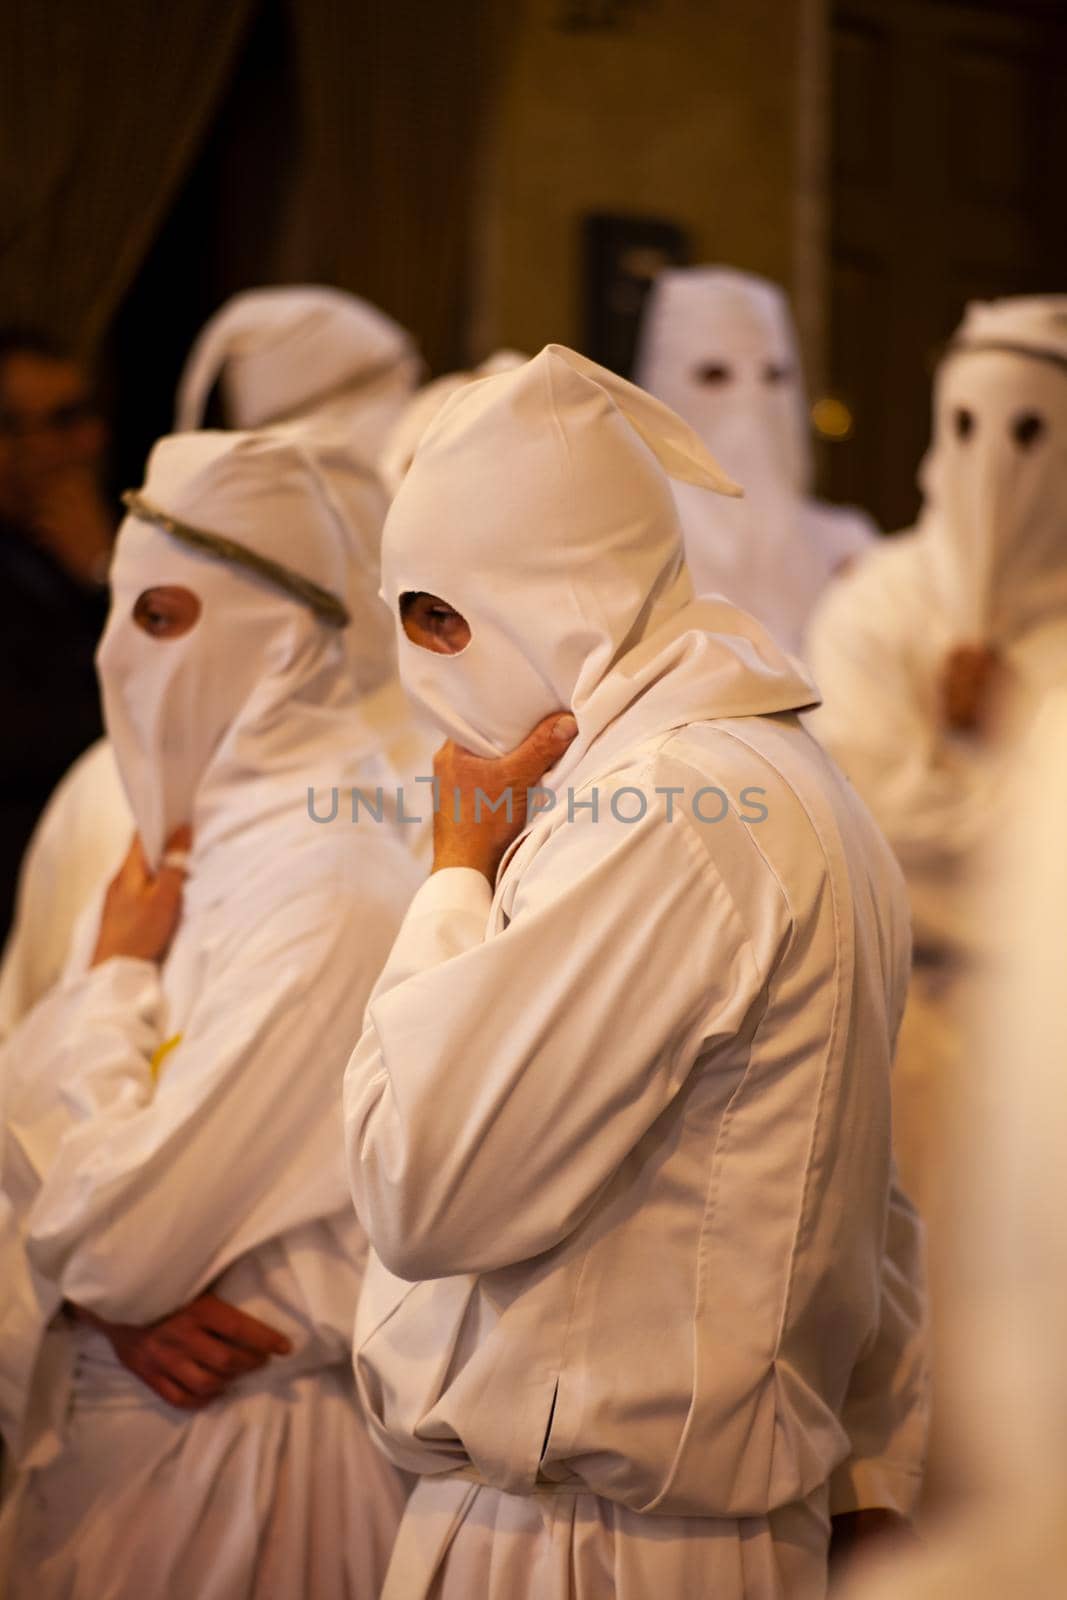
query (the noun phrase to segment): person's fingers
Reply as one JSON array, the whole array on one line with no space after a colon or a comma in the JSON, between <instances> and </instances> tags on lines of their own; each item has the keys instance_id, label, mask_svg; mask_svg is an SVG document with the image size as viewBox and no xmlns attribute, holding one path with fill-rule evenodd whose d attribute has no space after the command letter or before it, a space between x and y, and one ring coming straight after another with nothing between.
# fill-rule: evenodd
<instances>
[{"instance_id":1,"label":"person's fingers","mask_svg":"<svg viewBox=\"0 0 1067 1600\"><path fill-rule=\"evenodd\" d=\"M151 895L156 907L161 914L175 923L180 915L188 863L188 849L191 842L191 830L184 825L171 834L150 886Z\"/></svg>"},{"instance_id":2,"label":"person's fingers","mask_svg":"<svg viewBox=\"0 0 1067 1600\"><path fill-rule=\"evenodd\" d=\"M156 1381L151 1385L171 1404L184 1411L197 1411L205 1409L217 1397L212 1395L199 1396L191 1393L161 1373Z\"/></svg>"},{"instance_id":3,"label":"person's fingers","mask_svg":"<svg viewBox=\"0 0 1067 1600\"><path fill-rule=\"evenodd\" d=\"M264 1352L254 1351L245 1346L234 1344L205 1334L204 1338L215 1346L215 1354L210 1359L205 1355L204 1364L228 1381L232 1381L246 1374L261 1369L271 1358Z\"/></svg>"},{"instance_id":4,"label":"person's fingers","mask_svg":"<svg viewBox=\"0 0 1067 1600\"><path fill-rule=\"evenodd\" d=\"M570 712L558 711L541 720L521 743L499 758L482 758L449 740L436 751L434 762L435 774L444 780L452 776L468 777L472 782L481 777L507 781L508 777L524 779L529 774L539 777L559 759L578 732L577 721Z\"/></svg>"},{"instance_id":5,"label":"person's fingers","mask_svg":"<svg viewBox=\"0 0 1067 1600\"><path fill-rule=\"evenodd\" d=\"M157 1347L155 1341L142 1340L120 1354L120 1359L137 1378L171 1404L184 1410L197 1409L210 1402L214 1394L197 1393L182 1382L176 1370L177 1363L170 1360L167 1353Z\"/></svg>"},{"instance_id":6,"label":"person's fingers","mask_svg":"<svg viewBox=\"0 0 1067 1600\"><path fill-rule=\"evenodd\" d=\"M163 859L164 864L179 865L184 869L189 851L192 844L192 831L190 825L182 824L171 832L165 843Z\"/></svg>"},{"instance_id":7,"label":"person's fingers","mask_svg":"<svg viewBox=\"0 0 1067 1600\"><path fill-rule=\"evenodd\" d=\"M213 1295L208 1294L200 1297L186 1309L201 1325L229 1342L264 1355L283 1355L291 1352L291 1341L284 1334Z\"/></svg>"},{"instance_id":8,"label":"person's fingers","mask_svg":"<svg viewBox=\"0 0 1067 1600\"><path fill-rule=\"evenodd\" d=\"M522 752L531 756L547 755L566 748L578 733L578 722L571 712L553 713L536 726L515 753Z\"/></svg>"},{"instance_id":9,"label":"person's fingers","mask_svg":"<svg viewBox=\"0 0 1067 1600\"><path fill-rule=\"evenodd\" d=\"M183 1316L167 1329L165 1335L166 1342L210 1372L223 1379L229 1380L261 1367L269 1358L267 1354L230 1341L199 1326L193 1318Z\"/></svg>"},{"instance_id":10,"label":"person's fingers","mask_svg":"<svg viewBox=\"0 0 1067 1600\"><path fill-rule=\"evenodd\" d=\"M166 842L163 854L154 876L153 889L164 899L171 900L181 896L188 865L188 855L192 838L191 830L188 825L182 825L171 833Z\"/></svg>"},{"instance_id":11,"label":"person's fingers","mask_svg":"<svg viewBox=\"0 0 1067 1600\"><path fill-rule=\"evenodd\" d=\"M559 760L578 732L578 724L573 715L567 712L556 712L541 721L522 742L504 759L520 773L538 778Z\"/></svg>"},{"instance_id":12,"label":"person's fingers","mask_svg":"<svg viewBox=\"0 0 1067 1600\"><path fill-rule=\"evenodd\" d=\"M179 1409L186 1410L198 1409L204 1403L192 1396L157 1369L152 1369L143 1374L143 1380L152 1390L163 1398L166 1402Z\"/></svg>"},{"instance_id":13,"label":"person's fingers","mask_svg":"<svg viewBox=\"0 0 1067 1600\"><path fill-rule=\"evenodd\" d=\"M225 1385L225 1379L203 1367L198 1362L171 1345L153 1352L153 1364L164 1376L177 1383L192 1396L201 1399L209 1399L215 1397Z\"/></svg>"},{"instance_id":14,"label":"person's fingers","mask_svg":"<svg viewBox=\"0 0 1067 1600\"><path fill-rule=\"evenodd\" d=\"M160 912L177 920L184 891L186 871L184 864L168 863L163 861L153 879L146 887L146 893L150 898L152 905Z\"/></svg>"}]
</instances>

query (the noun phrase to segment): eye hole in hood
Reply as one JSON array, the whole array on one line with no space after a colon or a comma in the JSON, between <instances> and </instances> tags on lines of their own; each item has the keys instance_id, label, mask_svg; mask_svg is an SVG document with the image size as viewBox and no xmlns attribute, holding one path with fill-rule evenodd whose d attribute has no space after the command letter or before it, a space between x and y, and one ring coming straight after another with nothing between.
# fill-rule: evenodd
<instances>
[{"instance_id":1,"label":"eye hole in hood","mask_svg":"<svg viewBox=\"0 0 1067 1600\"><path fill-rule=\"evenodd\" d=\"M1016 418L1012 424L1011 433L1016 444L1022 449L1030 449L1041 439L1047 428L1042 416L1035 412L1027 412Z\"/></svg>"},{"instance_id":2,"label":"eye hole in hood","mask_svg":"<svg viewBox=\"0 0 1067 1600\"><path fill-rule=\"evenodd\" d=\"M966 408L961 407L956 410L953 417L954 430L959 439L965 441L973 435L975 428L975 418L973 412Z\"/></svg>"},{"instance_id":3,"label":"eye hole in hood","mask_svg":"<svg viewBox=\"0 0 1067 1600\"><path fill-rule=\"evenodd\" d=\"M436 595L421 591L407 591L401 595L399 603L400 616L405 635L416 646L436 654L451 655L461 654L471 642L471 629L464 616L448 602Z\"/></svg>"},{"instance_id":4,"label":"eye hole in hood","mask_svg":"<svg viewBox=\"0 0 1067 1600\"><path fill-rule=\"evenodd\" d=\"M733 375L731 367L723 362L714 361L698 365L694 370L694 376L697 382L709 386L721 385L732 381Z\"/></svg>"}]
</instances>

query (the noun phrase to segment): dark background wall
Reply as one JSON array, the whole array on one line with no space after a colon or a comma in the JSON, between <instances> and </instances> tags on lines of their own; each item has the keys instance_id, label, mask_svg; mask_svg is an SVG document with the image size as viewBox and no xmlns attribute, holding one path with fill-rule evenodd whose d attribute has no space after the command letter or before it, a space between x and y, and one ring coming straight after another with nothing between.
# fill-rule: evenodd
<instances>
[{"instance_id":1,"label":"dark background wall","mask_svg":"<svg viewBox=\"0 0 1067 1600\"><path fill-rule=\"evenodd\" d=\"M110 369L116 408L116 481L127 487L138 480L149 446L171 426L175 386L187 351L200 326L226 297L247 285L284 281L287 239L292 228L302 159L299 89L290 16L282 0L266 0L251 17L230 77L199 148L148 252L106 332L102 356Z\"/></svg>"},{"instance_id":2,"label":"dark background wall","mask_svg":"<svg viewBox=\"0 0 1067 1600\"><path fill-rule=\"evenodd\" d=\"M795 295L811 373L848 408L848 437L821 448L822 484L835 497L866 503L888 528L906 523L915 510L914 472L927 437L929 366L969 297L1064 286L1065 0L500 0L187 0L182 8L146 10L141 0L10 0L0 34L0 320L29 316L101 352L113 375L117 409L116 483L136 480L148 445L168 426L178 366L198 325L234 290L261 282L330 281L375 300L417 333L432 371L448 369L505 344L532 351L549 339L585 340L583 224L590 213L664 219L684 235L692 259L727 261L780 279Z\"/></svg>"},{"instance_id":3,"label":"dark background wall","mask_svg":"<svg viewBox=\"0 0 1067 1600\"><path fill-rule=\"evenodd\" d=\"M829 181L829 370L831 386L853 415L853 434L825 452L824 476L831 495L866 502L886 528L898 528L913 518L918 500L913 474L929 433L929 373L969 299L1067 289L1067 209L1063 202L1063 177L1067 169L1067 7L1059 0L964 4L950 0L834 0L830 14L832 84Z\"/></svg>"}]
</instances>

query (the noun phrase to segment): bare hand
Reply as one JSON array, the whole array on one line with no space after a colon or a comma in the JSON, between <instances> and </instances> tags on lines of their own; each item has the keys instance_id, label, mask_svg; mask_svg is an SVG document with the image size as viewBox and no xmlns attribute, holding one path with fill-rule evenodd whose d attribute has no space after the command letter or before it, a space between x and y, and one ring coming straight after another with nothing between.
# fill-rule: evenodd
<instances>
[{"instance_id":1,"label":"bare hand","mask_svg":"<svg viewBox=\"0 0 1067 1600\"><path fill-rule=\"evenodd\" d=\"M146 1327L112 1323L83 1308L71 1307L78 1319L98 1329L107 1337L122 1365L171 1405L186 1410L202 1409L244 1374L261 1368L272 1355L285 1355L292 1349L289 1340L276 1330L210 1294L203 1294L180 1310Z\"/></svg>"},{"instance_id":2,"label":"bare hand","mask_svg":"<svg viewBox=\"0 0 1067 1600\"><path fill-rule=\"evenodd\" d=\"M987 646L961 645L952 650L944 662L941 686L943 711L948 727L954 731L986 736L994 732L1002 700L1005 681L1005 668L998 652Z\"/></svg>"},{"instance_id":3,"label":"bare hand","mask_svg":"<svg viewBox=\"0 0 1067 1600\"><path fill-rule=\"evenodd\" d=\"M100 928L91 966L95 967L113 956L126 956L157 962L165 956L180 920L185 872L180 866L162 865L155 875L149 869L139 837L135 835L128 854L108 889L104 904ZM182 825L167 840L166 851L186 851L191 844L191 830Z\"/></svg>"},{"instance_id":4,"label":"bare hand","mask_svg":"<svg viewBox=\"0 0 1067 1600\"><path fill-rule=\"evenodd\" d=\"M434 871L457 866L471 867L482 872L492 884L504 853L526 824L527 790L538 785L545 772L559 761L577 732L577 723L569 713L557 712L544 719L516 749L497 759L481 759L449 740L435 755L434 774L438 782L440 803L434 816ZM489 808L503 796L510 797L496 812Z\"/></svg>"}]
</instances>

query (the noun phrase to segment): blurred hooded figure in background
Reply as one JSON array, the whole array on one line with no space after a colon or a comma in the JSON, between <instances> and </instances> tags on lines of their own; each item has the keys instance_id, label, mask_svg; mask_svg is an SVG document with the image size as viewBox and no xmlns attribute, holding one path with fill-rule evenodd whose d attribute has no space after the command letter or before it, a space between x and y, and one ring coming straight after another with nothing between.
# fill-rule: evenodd
<instances>
[{"instance_id":1,"label":"blurred hooded figure in background","mask_svg":"<svg viewBox=\"0 0 1067 1600\"><path fill-rule=\"evenodd\" d=\"M179 431L203 426L213 392L218 390L227 427L250 430L269 422L313 451L343 510L351 548L345 596L360 625L344 631L357 684L364 701L364 715L376 721L389 741L394 762L404 774L418 770L430 758L396 684L391 618L377 599L380 531L388 501L376 467L383 441L412 396L421 364L411 337L378 309L340 290L313 285L250 290L232 298L209 320L193 346L178 387L176 426ZM56 980L65 960L74 923L92 894L111 875L127 848L132 824L111 751L102 739L74 764L53 795L28 848L21 878L17 918L0 970L0 1039Z\"/></svg>"},{"instance_id":2,"label":"blurred hooded figure in background","mask_svg":"<svg viewBox=\"0 0 1067 1600\"><path fill-rule=\"evenodd\" d=\"M1003 783L1022 732L1047 689L1067 681L1067 297L1027 297L971 306L940 367L935 384L933 441L920 472L925 501L917 527L874 551L828 595L811 626L808 655L825 701L811 723L867 801L899 857L909 886L915 941L915 969L894 1082L897 1141L904 1184L932 1218L938 1210L945 1125L942 1086L961 1049L957 997L964 970L989 949L992 930L972 912L970 882L990 835L1004 822Z\"/></svg>"},{"instance_id":3,"label":"blurred hooded figure in background","mask_svg":"<svg viewBox=\"0 0 1067 1600\"><path fill-rule=\"evenodd\" d=\"M218 390L225 425L239 430L315 417L319 423L343 428L364 460L375 462L389 431L416 388L422 364L412 337L382 311L353 295L331 287L312 285L257 288L233 296L207 321L190 350L176 393L175 432L204 427L213 391Z\"/></svg>"},{"instance_id":4,"label":"blurred hooded figure in background","mask_svg":"<svg viewBox=\"0 0 1067 1600\"><path fill-rule=\"evenodd\" d=\"M0 1519L6 1597L377 1596L403 1494L390 1467L367 1439L349 1365L352 1326L366 1243L351 1209L344 1172L339 1080L362 1010L419 875L386 801L380 825L345 826L351 787L388 793L395 782L383 738L364 714L345 629L365 619L348 613L349 549L342 515L309 453L285 436L208 433L167 438L154 449L141 493L129 498L112 573L112 610L98 660L111 748L139 834L102 904L90 906L60 984L25 1017L7 1043L0 1416L17 1471ZM313 821L309 789L341 791L340 826ZM330 800L319 795L314 818L331 816Z\"/></svg>"},{"instance_id":5,"label":"blurred hooded figure in background","mask_svg":"<svg viewBox=\"0 0 1067 1600\"><path fill-rule=\"evenodd\" d=\"M448 373L426 384L414 394L389 433L379 459L379 470L391 498L395 495L414 457L420 439L447 399L470 382L511 370L525 362L529 357L509 349L498 350L472 370Z\"/></svg>"},{"instance_id":6,"label":"blurred hooded figure in background","mask_svg":"<svg viewBox=\"0 0 1067 1600\"><path fill-rule=\"evenodd\" d=\"M375 1435L395 1463L418 1475L383 1593L387 1600L561 1600L655 1594L804 1599L825 1594L830 1512L911 1508L921 1467L925 1421L923 1302L914 1213L890 1189L889 1060L906 984L908 937L900 874L867 813L796 716L815 699L811 683L753 619L722 600L693 601L668 474L719 492L737 492L689 428L648 394L570 351L552 345L523 367L457 391L424 434L391 510L383 541L383 590L397 618L400 677L449 741L438 754L434 872L416 896L373 998L344 1085L352 1194L373 1246L354 1339L359 1388ZM506 792L545 782L507 816ZM477 794L498 808L478 821Z\"/></svg>"},{"instance_id":7,"label":"blurred hooded figure in background","mask_svg":"<svg viewBox=\"0 0 1067 1600\"><path fill-rule=\"evenodd\" d=\"M1011 780L1004 828L988 841L974 910L998 930L995 957L969 987L966 1070L954 1074L949 1148L951 1181L944 1226L950 1244L937 1264L940 1396L946 1459L955 1480L954 1516L928 1528L925 1548L858 1579L851 1600L1059 1600L1067 1570L1067 1391L1063 1353L1067 1337L1067 1196L1063 1155L1067 1145L1067 1008L1063 1003L1064 956L1067 949L1067 854L1063 846L1063 820L1067 812L1067 688L1059 688L1042 704Z\"/></svg>"},{"instance_id":8,"label":"blurred hooded figure in background","mask_svg":"<svg viewBox=\"0 0 1067 1600\"><path fill-rule=\"evenodd\" d=\"M697 594L721 594L760 619L786 649L798 651L811 608L830 579L869 545L877 530L864 512L819 502L812 497L813 466L807 403L796 334L786 296L778 286L754 275L718 266L670 269L656 278L643 316L636 380L685 419L746 492L742 500L721 500L681 482L675 488L688 562Z\"/></svg>"}]
</instances>

